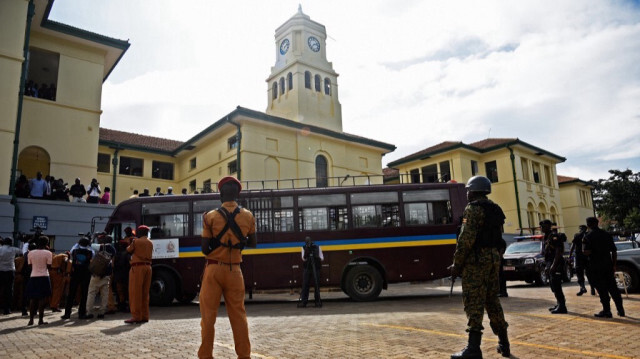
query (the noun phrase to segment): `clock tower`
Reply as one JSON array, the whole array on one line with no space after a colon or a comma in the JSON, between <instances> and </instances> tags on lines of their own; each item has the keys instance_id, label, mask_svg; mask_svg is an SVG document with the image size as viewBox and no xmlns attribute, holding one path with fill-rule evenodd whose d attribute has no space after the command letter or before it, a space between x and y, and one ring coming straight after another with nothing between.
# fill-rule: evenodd
<instances>
[{"instance_id":1,"label":"clock tower","mask_svg":"<svg viewBox=\"0 0 640 359\"><path fill-rule=\"evenodd\" d=\"M276 63L271 69L271 73L266 81L268 85L268 106L265 113L299 122L329 129L335 131L342 132L341 106L338 97L337 74L333 69L332 63L327 61L326 54L326 30L324 26L310 19L308 15L304 14L300 5L297 13L277 29L275 35Z\"/></svg>"}]
</instances>

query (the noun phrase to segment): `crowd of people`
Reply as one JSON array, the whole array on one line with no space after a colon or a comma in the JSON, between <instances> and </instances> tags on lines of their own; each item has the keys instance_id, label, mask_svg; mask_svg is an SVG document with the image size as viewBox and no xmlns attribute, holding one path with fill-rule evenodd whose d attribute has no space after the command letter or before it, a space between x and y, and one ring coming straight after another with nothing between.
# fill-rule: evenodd
<instances>
[{"instance_id":1,"label":"crowd of people","mask_svg":"<svg viewBox=\"0 0 640 359\"><path fill-rule=\"evenodd\" d=\"M61 319L70 319L73 308L77 304L78 319L104 318L105 315L131 311L132 318L124 322L130 324L143 323L149 321L149 291L151 275L151 260L153 245L147 237L149 227L141 226L136 231L127 226L123 239L114 244L112 237L103 234L96 236L97 243L93 244L90 235L83 236L69 251L57 254L49 248L49 238L43 235L35 235L23 244L22 248L14 247L12 238L0 238L0 306L5 316L15 310L20 310L23 316L29 316L28 325L33 325L37 313L39 320L37 325L45 325L44 312L47 307L53 312L64 312ZM99 297L99 306L95 305Z\"/></svg>"},{"instance_id":2,"label":"crowd of people","mask_svg":"<svg viewBox=\"0 0 640 359\"><path fill-rule=\"evenodd\" d=\"M111 200L110 194L111 190L109 187L105 187L103 192L97 179L93 178L90 184L86 186L82 184L80 178L76 178L73 185L69 186L63 179L48 175L44 177L41 172L37 172L36 177L28 180L25 175L21 175L16 182L14 192L17 198L24 198L78 202L89 203L109 204Z\"/></svg>"},{"instance_id":3,"label":"crowd of people","mask_svg":"<svg viewBox=\"0 0 640 359\"><path fill-rule=\"evenodd\" d=\"M31 80L30 80L25 84L24 95L27 96L39 98L46 99L54 101L56 100L56 94L57 90L55 84L52 83L49 85L42 83L39 87L38 84Z\"/></svg>"}]
</instances>

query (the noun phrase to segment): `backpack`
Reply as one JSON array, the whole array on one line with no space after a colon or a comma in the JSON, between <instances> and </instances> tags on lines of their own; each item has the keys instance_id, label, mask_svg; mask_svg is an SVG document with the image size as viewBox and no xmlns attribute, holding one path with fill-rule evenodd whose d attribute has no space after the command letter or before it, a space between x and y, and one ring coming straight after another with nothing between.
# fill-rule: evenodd
<instances>
[{"instance_id":1,"label":"backpack","mask_svg":"<svg viewBox=\"0 0 640 359\"><path fill-rule=\"evenodd\" d=\"M91 261L89 265L89 270L92 275L103 277L107 275L112 258L112 254L106 250L106 245L102 245L100 250L97 254Z\"/></svg>"},{"instance_id":2,"label":"backpack","mask_svg":"<svg viewBox=\"0 0 640 359\"><path fill-rule=\"evenodd\" d=\"M83 248L77 248L73 251L72 258L74 270L76 268L80 268L84 269L88 268L90 262L92 257L92 253L89 249Z\"/></svg>"}]
</instances>

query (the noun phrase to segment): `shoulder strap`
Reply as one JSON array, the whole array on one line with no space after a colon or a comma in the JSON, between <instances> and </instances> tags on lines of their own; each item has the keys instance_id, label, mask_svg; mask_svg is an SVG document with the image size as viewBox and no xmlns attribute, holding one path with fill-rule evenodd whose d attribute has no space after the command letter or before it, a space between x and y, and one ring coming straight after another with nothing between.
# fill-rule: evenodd
<instances>
[{"instance_id":1,"label":"shoulder strap","mask_svg":"<svg viewBox=\"0 0 640 359\"><path fill-rule=\"evenodd\" d=\"M240 243L233 245L228 244L220 242L220 245L231 248L234 248L242 250L247 242L247 238L244 235L239 227L235 221L235 217L240 211L239 205L234 211L230 213L223 207L218 208L217 210L223 217L226 221L225 225L219 234L218 234L215 239L218 243L223 236L230 228L235 235L239 239Z\"/></svg>"}]
</instances>

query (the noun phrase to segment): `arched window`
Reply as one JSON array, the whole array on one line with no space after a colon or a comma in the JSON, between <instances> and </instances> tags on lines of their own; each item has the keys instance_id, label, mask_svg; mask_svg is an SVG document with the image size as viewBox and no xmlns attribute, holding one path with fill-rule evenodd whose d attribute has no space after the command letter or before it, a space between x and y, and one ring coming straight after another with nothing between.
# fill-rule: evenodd
<instances>
[{"instance_id":1,"label":"arched window","mask_svg":"<svg viewBox=\"0 0 640 359\"><path fill-rule=\"evenodd\" d=\"M278 90L278 83L276 82L273 83L272 94L272 98L275 100L277 98Z\"/></svg>"},{"instance_id":2,"label":"arched window","mask_svg":"<svg viewBox=\"0 0 640 359\"><path fill-rule=\"evenodd\" d=\"M316 177L316 187L328 187L328 180L327 161L325 157L321 155L317 156L315 161Z\"/></svg>"},{"instance_id":3,"label":"arched window","mask_svg":"<svg viewBox=\"0 0 640 359\"><path fill-rule=\"evenodd\" d=\"M311 73L309 71L305 71L305 88L311 89Z\"/></svg>"},{"instance_id":4,"label":"arched window","mask_svg":"<svg viewBox=\"0 0 640 359\"><path fill-rule=\"evenodd\" d=\"M290 71L287 75L287 90L290 91L293 89L293 83L292 74Z\"/></svg>"},{"instance_id":5,"label":"arched window","mask_svg":"<svg viewBox=\"0 0 640 359\"><path fill-rule=\"evenodd\" d=\"M331 83L329 78L325 78L324 81L324 92L325 94L330 96L331 94Z\"/></svg>"},{"instance_id":6,"label":"arched window","mask_svg":"<svg viewBox=\"0 0 640 359\"><path fill-rule=\"evenodd\" d=\"M284 94L285 90L285 81L284 77L281 77L280 80L280 93L283 94Z\"/></svg>"},{"instance_id":7,"label":"arched window","mask_svg":"<svg viewBox=\"0 0 640 359\"><path fill-rule=\"evenodd\" d=\"M315 75L315 90L318 92L322 91L321 90L321 79L320 75Z\"/></svg>"}]
</instances>

